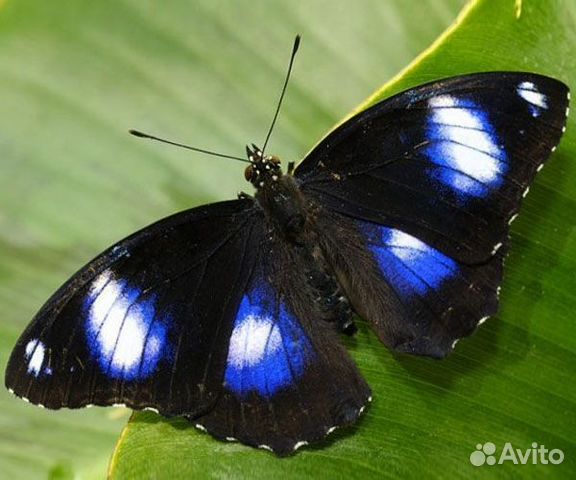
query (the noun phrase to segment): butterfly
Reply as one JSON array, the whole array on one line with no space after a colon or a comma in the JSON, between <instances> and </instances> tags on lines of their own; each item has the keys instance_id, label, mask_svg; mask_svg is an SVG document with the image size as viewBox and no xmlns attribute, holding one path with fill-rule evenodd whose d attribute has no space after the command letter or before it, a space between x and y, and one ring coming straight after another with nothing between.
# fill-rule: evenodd
<instances>
[{"instance_id":1,"label":"butterfly","mask_svg":"<svg viewBox=\"0 0 576 480\"><path fill-rule=\"evenodd\" d=\"M253 145L247 148L246 178L256 189L255 195L198 207L164 218L121 241L84 266L47 301L17 341L6 370L6 385L13 394L47 408L123 405L138 410L152 410L164 416L183 416L218 439L236 440L286 456L305 444L319 441L336 428L354 424L372 397L370 388L340 342L339 335L355 333L354 313L365 319L385 346L394 351L437 358L448 356L458 340L469 335L497 309L503 261L509 246L508 230L533 179L560 141L568 115L569 89L561 82L541 75L518 72L490 72L458 76L422 85L381 101L340 125L315 147L295 169L292 163L285 174L278 158Z\"/></svg>"}]
</instances>

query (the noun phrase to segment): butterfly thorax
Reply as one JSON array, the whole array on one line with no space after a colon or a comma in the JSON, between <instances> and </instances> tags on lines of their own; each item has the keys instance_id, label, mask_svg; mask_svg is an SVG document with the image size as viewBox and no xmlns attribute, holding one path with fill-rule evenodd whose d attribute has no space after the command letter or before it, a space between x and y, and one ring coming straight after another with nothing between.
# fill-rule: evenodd
<instances>
[{"instance_id":1,"label":"butterfly thorax","mask_svg":"<svg viewBox=\"0 0 576 480\"><path fill-rule=\"evenodd\" d=\"M304 199L293 176L282 172L280 161L278 157L269 155L263 155L262 151L253 145L253 150L247 147L248 158L251 164L245 169L245 177L256 189L255 197L258 205L262 208L273 229L282 236L292 242L301 243L307 216Z\"/></svg>"}]
</instances>

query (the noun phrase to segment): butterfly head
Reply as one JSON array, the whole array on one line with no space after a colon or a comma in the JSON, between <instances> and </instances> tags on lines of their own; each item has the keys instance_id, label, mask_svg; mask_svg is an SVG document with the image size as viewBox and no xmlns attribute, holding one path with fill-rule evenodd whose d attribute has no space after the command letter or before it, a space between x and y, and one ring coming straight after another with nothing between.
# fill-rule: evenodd
<instances>
[{"instance_id":1,"label":"butterfly head","mask_svg":"<svg viewBox=\"0 0 576 480\"><path fill-rule=\"evenodd\" d=\"M257 188L261 188L272 183L277 182L282 175L280 160L278 157L269 155L264 155L262 151L256 146L253 143L251 147L246 146L246 151L250 164L245 170L245 178Z\"/></svg>"}]
</instances>

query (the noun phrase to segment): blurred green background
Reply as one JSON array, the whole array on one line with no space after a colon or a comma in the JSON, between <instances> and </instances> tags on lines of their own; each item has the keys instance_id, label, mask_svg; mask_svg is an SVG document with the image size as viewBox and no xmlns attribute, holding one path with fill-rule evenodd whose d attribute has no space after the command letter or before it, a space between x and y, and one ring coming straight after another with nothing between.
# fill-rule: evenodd
<instances>
[{"instance_id":1,"label":"blurred green background","mask_svg":"<svg viewBox=\"0 0 576 480\"><path fill-rule=\"evenodd\" d=\"M0 329L0 366L3 370L14 341L42 303L75 270L114 241L174 211L233 196L245 186L241 164L203 156L129 137L126 130L136 128L226 153L242 155L245 143L261 143L275 107L294 35L299 32L304 39L270 151L287 160L298 160L335 124L424 49L456 18L463 0L260 1L159 1L0 0ZM569 477L574 474L575 389L572 384L576 354L573 320L576 255L574 137L569 131L554 159L538 179L513 230L513 249L502 294L503 312L460 346L453 357L443 362L393 357L364 327L350 349L373 388L376 401L356 430L339 433L326 444L285 460L238 445L219 443L178 421L167 422L152 414L136 414L118 449L112 473L115 478L268 478L279 473L288 478L402 477L424 475L431 477ZM575 1L477 1L455 31L413 67L379 93L380 97L434 78L472 71L502 69L539 71L571 82L576 78L573 56L576 46ZM5 478L103 478L116 441L130 412L116 409L46 412L0 392L0 477ZM510 441L524 449L533 441L566 451L565 464L556 467L537 465L472 468L468 459L477 443Z\"/></svg>"}]
</instances>

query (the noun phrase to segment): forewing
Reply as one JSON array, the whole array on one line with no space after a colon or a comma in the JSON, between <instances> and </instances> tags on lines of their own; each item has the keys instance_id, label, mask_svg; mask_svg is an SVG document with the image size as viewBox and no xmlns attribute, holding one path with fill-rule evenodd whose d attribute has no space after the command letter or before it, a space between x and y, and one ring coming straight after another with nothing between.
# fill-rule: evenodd
<instances>
[{"instance_id":1,"label":"forewing","mask_svg":"<svg viewBox=\"0 0 576 480\"><path fill-rule=\"evenodd\" d=\"M211 408L220 392L233 316L254 260L250 246L256 223L252 200L239 200L214 204L185 211L160 221L125 239L92 261L75 275L45 304L19 339L11 355L6 372L6 386L17 395L49 408L120 404L135 408L152 408L165 415L198 414Z\"/></svg>"},{"instance_id":2,"label":"forewing","mask_svg":"<svg viewBox=\"0 0 576 480\"><path fill-rule=\"evenodd\" d=\"M300 181L302 190L324 207L357 219L389 226L413 236L458 261L469 264L487 261L505 242L509 224L517 214L521 202L536 174L558 143L565 128L569 96L567 85L553 79L530 73L493 72L460 76L420 86L383 101L352 118L334 131L317 146L298 167L295 174Z\"/></svg>"}]
</instances>

